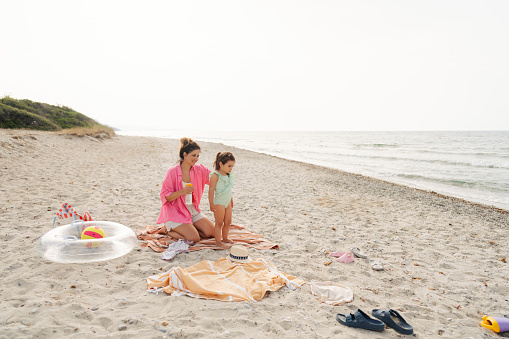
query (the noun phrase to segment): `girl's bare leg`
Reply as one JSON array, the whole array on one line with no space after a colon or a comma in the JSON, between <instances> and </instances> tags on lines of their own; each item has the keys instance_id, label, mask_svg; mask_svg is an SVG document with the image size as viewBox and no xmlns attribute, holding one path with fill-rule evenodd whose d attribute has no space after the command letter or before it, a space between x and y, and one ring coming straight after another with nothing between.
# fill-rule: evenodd
<instances>
[{"instance_id":1,"label":"girl's bare leg","mask_svg":"<svg viewBox=\"0 0 509 339\"><path fill-rule=\"evenodd\" d=\"M216 246L223 248L224 248L228 247L222 242L222 230L224 221L225 211L225 207L221 205L215 205L215 213L214 211L215 223L214 234L216 242Z\"/></svg>"},{"instance_id":2,"label":"girl's bare leg","mask_svg":"<svg viewBox=\"0 0 509 339\"><path fill-rule=\"evenodd\" d=\"M232 209L231 202L225 209L224 219L224 223L222 229L222 238L224 242L229 243L233 243L233 241L228 238L230 227L232 220Z\"/></svg>"}]
</instances>

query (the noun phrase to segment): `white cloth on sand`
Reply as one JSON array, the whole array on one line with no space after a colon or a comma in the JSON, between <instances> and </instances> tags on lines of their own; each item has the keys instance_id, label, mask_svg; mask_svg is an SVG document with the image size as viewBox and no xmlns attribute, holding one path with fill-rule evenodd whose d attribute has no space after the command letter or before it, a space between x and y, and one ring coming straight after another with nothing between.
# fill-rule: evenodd
<instances>
[{"instance_id":1,"label":"white cloth on sand","mask_svg":"<svg viewBox=\"0 0 509 339\"><path fill-rule=\"evenodd\" d=\"M170 260L174 258L177 254L181 253L185 253L189 252L189 246L193 244L193 242L187 240L181 239L178 240L178 241L171 244L163 253L161 257L162 259L166 260Z\"/></svg>"},{"instance_id":2,"label":"white cloth on sand","mask_svg":"<svg viewBox=\"0 0 509 339\"><path fill-rule=\"evenodd\" d=\"M309 284L311 288L311 291L315 298L324 303L335 306L344 304L345 303L353 301L354 296L353 291L349 288L345 286L335 283L328 281L323 282L319 281L310 281Z\"/></svg>"}]
</instances>

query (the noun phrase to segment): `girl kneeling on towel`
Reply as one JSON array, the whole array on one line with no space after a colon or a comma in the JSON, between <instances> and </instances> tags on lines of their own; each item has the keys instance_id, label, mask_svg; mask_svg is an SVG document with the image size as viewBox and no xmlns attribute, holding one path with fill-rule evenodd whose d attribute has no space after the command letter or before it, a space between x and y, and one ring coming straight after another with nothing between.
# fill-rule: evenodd
<instances>
[{"instance_id":1,"label":"girl kneeling on towel","mask_svg":"<svg viewBox=\"0 0 509 339\"><path fill-rule=\"evenodd\" d=\"M201 149L199 145L191 139L187 138L182 138L179 152L180 158L179 163L175 166L168 169L161 188L160 196L162 203L160 214L157 223L159 224L164 223L168 231L168 235L176 239L184 239L195 242L200 241L200 237L205 238L209 238L214 236L214 224L201 211L199 207L205 184L209 184L209 176L211 171L203 165L197 164Z\"/></svg>"}]
</instances>

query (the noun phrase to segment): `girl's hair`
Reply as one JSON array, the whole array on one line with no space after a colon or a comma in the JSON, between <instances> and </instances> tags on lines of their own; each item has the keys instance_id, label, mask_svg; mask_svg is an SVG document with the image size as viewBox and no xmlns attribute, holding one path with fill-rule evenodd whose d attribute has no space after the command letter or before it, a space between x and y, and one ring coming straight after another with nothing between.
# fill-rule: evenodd
<instances>
[{"instance_id":1,"label":"girl's hair","mask_svg":"<svg viewBox=\"0 0 509 339\"><path fill-rule=\"evenodd\" d=\"M184 137L180 139L180 149L179 151L180 161L184 161L184 152L188 154L193 151L196 150L201 150L200 146L194 141L192 139Z\"/></svg>"},{"instance_id":2,"label":"girl's hair","mask_svg":"<svg viewBox=\"0 0 509 339\"><path fill-rule=\"evenodd\" d=\"M235 163L235 158L231 152L221 152L217 153L214 165L215 170L220 170L220 163L225 164L229 161L234 161Z\"/></svg>"}]
</instances>

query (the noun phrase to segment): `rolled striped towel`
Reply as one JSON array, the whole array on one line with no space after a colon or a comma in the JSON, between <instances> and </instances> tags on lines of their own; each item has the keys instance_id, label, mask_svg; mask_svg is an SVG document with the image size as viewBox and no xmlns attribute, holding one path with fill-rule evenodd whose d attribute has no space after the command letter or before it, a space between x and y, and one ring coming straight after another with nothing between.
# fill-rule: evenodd
<instances>
[{"instance_id":1,"label":"rolled striped towel","mask_svg":"<svg viewBox=\"0 0 509 339\"><path fill-rule=\"evenodd\" d=\"M78 219L84 221L92 221L94 220L88 212L84 212L83 216L80 215L75 211L74 210L70 204L66 203L64 203L57 213L53 221L53 228L55 225L55 223L57 219L62 219L73 218L76 220Z\"/></svg>"}]
</instances>

